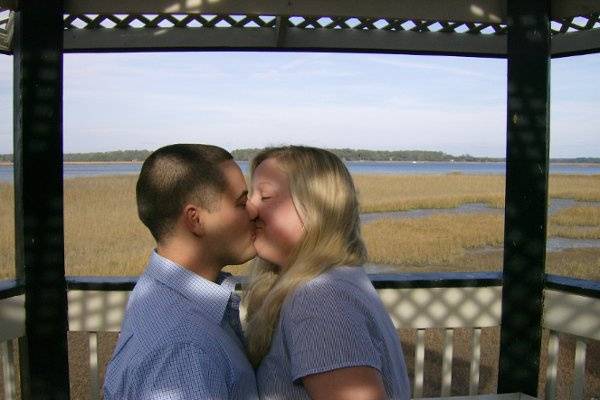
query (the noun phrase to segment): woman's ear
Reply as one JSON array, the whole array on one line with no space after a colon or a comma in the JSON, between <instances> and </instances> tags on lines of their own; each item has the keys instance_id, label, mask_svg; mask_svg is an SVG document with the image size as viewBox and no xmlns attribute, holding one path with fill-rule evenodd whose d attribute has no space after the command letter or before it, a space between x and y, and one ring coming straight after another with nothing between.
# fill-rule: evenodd
<instances>
[{"instance_id":1,"label":"woman's ear","mask_svg":"<svg viewBox=\"0 0 600 400\"><path fill-rule=\"evenodd\" d=\"M183 214L184 223L188 231L196 236L201 237L204 235L204 223L202 214L201 209L197 206L192 204L188 204L184 207Z\"/></svg>"}]
</instances>

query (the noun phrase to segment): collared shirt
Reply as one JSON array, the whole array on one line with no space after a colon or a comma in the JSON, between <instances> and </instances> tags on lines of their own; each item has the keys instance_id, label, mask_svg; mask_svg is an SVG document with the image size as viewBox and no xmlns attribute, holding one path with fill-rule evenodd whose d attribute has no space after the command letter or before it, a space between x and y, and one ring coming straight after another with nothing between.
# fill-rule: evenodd
<instances>
[{"instance_id":1,"label":"collared shirt","mask_svg":"<svg viewBox=\"0 0 600 400\"><path fill-rule=\"evenodd\" d=\"M232 399L258 399L254 372L245 355L243 337L239 322L239 298L233 291L235 284L225 273L220 275L220 285L207 280L153 252L145 272L139 279L130 297L116 348L107 369L104 385L104 400L122 399L151 400Z\"/></svg>"},{"instance_id":2,"label":"collared shirt","mask_svg":"<svg viewBox=\"0 0 600 400\"><path fill-rule=\"evenodd\" d=\"M406 400L410 399L410 385L398 335L386 310L363 268L339 266L332 269L297 288L286 300L282 308L279 322L273 337L270 349L258 368L256 377L261 399L311 399L302 384L302 378L309 375L347 367L366 366L374 368L380 372L388 398Z\"/></svg>"}]
</instances>

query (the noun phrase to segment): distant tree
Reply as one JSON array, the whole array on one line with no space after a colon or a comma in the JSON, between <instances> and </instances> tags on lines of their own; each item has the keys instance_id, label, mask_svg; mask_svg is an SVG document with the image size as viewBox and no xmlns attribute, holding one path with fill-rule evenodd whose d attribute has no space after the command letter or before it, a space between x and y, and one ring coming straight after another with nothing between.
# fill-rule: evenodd
<instances>
[{"instance_id":1,"label":"distant tree","mask_svg":"<svg viewBox=\"0 0 600 400\"><path fill-rule=\"evenodd\" d=\"M362 149L334 148L329 150L345 161L385 161L408 162L414 161L445 162L504 162L505 158L478 157L467 154L457 156L438 151L410 150L370 150ZM74 162L143 162L152 152L148 150L120 150L109 152L77 153L68 153L64 155L64 160ZM247 148L243 149L236 149L231 152L235 160L242 161L250 160L263 149L257 148ZM575 158L554 158L549 161L553 163L600 163L600 157L579 157ZM0 154L0 162L13 162L13 154Z\"/></svg>"}]
</instances>

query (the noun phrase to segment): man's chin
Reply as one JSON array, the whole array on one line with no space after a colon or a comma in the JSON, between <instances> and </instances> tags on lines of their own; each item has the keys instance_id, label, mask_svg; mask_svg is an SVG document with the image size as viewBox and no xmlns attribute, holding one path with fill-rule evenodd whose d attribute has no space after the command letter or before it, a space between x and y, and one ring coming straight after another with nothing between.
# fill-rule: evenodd
<instances>
[{"instance_id":1,"label":"man's chin","mask_svg":"<svg viewBox=\"0 0 600 400\"><path fill-rule=\"evenodd\" d=\"M257 257L257 254L254 248L246 254L242 258L238 264L240 264L238 265L244 264L252 260Z\"/></svg>"}]
</instances>

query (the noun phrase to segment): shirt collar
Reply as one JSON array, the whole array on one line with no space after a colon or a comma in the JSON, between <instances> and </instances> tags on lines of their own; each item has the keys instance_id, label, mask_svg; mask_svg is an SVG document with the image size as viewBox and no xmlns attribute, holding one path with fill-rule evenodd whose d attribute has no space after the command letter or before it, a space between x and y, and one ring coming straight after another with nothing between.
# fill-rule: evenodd
<instances>
[{"instance_id":1,"label":"shirt collar","mask_svg":"<svg viewBox=\"0 0 600 400\"><path fill-rule=\"evenodd\" d=\"M224 273L220 273L217 279L218 284L208 280L190 271L170 260L161 256L154 250L151 255L145 274L167 286L181 295L190 301L190 306L200 311L216 324L220 324L223 318L233 290L235 289L235 283L230 274Z\"/></svg>"}]
</instances>

